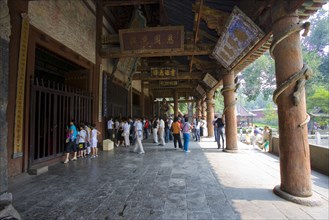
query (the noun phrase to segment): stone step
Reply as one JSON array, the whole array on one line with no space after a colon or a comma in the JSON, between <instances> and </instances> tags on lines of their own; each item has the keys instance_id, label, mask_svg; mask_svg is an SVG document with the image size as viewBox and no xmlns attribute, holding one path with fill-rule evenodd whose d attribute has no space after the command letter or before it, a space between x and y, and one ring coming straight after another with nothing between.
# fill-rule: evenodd
<instances>
[{"instance_id":1,"label":"stone step","mask_svg":"<svg viewBox=\"0 0 329 220\"><path fill-rule=\"evenodd\" d=\"M38 175L48 172L48 166L44 166L44 165L42 166L32 166L28 171L29 174L32 175Z\"/></svg>"}]
</instances>

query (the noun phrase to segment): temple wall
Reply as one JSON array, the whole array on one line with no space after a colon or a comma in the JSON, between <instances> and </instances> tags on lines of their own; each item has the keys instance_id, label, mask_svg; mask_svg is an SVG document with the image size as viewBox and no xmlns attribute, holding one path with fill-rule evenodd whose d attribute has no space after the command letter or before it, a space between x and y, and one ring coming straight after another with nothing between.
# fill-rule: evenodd
<instances>
[{"instance_id":1,"label":"temple wall","mask_svg":"<svg viewBox=\"0 0 329 220\"><path fill-rule=\"evenodd\" d=\"M30 24L49 35L50 36L87 59L93 63L95 63L95 44L96 22L96 18L83 2L84 1L68 0L60 0L56 1L29 1L28 12L30 20Z\"/></svg>"}]
</instances>

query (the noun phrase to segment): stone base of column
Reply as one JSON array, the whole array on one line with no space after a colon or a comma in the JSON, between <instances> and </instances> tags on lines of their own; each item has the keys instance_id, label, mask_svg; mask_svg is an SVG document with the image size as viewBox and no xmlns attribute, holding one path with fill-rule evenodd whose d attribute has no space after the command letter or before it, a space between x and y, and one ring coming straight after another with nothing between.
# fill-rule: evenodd
<instances>
[{"instance_id":1,"label":"stone base of column","mask_svg":"<svg viewBox=\"0 0 329 220\"><path fill-rule=\"evenodd\" d=\"M238 149L225 149L222 151L229 153L238 153L239 152Z\"/></svg>"},{"instance_id":2,"label":"stone base of column","mask_svg":"<svg viewBox=\"0 0 329 220\"><path fill-rule=\"evenodd\" d=\"M0 196L0 219L15 219L20 220L21 218L19 214L16 209L12 206L12 194L10 193L5 193Z\"/></svg>"},{"instance_id":3,"label":"stone base of column","mask_svg":"<svg viewBox=\"0 0 329 220\"><path fill-rule=\"evenodd\" d=\"M322 204L321 199L318 195L313 193L313 195L309 197L299 197L295 196L283 191L280 186L281 185L278 185L274 187L273 192L278 196L284 199L301 205L313 207L316 206L321 206Z\"/></svg>"}]
</instances>

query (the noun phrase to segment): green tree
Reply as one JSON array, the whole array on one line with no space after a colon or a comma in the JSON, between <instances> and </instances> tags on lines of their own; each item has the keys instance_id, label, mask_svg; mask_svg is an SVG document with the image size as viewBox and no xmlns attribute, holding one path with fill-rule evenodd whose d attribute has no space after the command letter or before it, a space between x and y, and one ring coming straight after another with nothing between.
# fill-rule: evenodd
<instances>
[{"instance_id":1,"label":"green tree","mask_svg":"<svg viewBox=\"0 0 329 220\"><path fill-rule=\"evenodd\" d=\"M217 89L214 96L215 106L215 113L223 113L224 107L224 98L222 94L220 93L220 89Z\"/></svg>"},{"instance_id":2,"label":"green tree","mask_svg":"<svg viewBox=\"0 0 329 220\"><path fill-rule=\"evenodd\" d=\"M276 81L275 80L275 72L274 61L270 57L269 53L265 53L242 72L241 77L241 83L242 91L247 97L247 101L255 100L261 92L266 100L270 97L273 92L275 88Z\"/></svg>"},{"instance_id":3,"label":"green tree","mask_svg":"<svg viewBox=\"0 0 329 220\"><path fill-rule=\"evenodd\" d=\"M278 115L276 110L274 110L274 107L273 103L268 103L265 109L264 114L264 122L269 125L276 126L277 126L278 122Z\"/></svg>"},{"instance_id":4,"label":"green tree","mask_svg":"<svg viewBox=\"0 0 329 220\"><path fill-rule=\"evenodd\" d=\"M312 111L313 109L318 107L322 109L325 113L329 114L329 91L325 88L322 86L320 86L316 88L314 93L311 96L307 97L307 107L308 111Z\"/></svg>"},{"instance_id":5,"label":"green tree","mask_svg":"<svg viewBox=\"0 0 329 220\"><path fill-rule=\"evenodd\" d=\"M326 89L329 90L329 54L325 54L327 55L322 58L322 61L319 67L319 71L321 74L319 75L320 79L320 80Z\"/></svg>"},{"instance_id":6,"label":"green tree","mask_svg":"<svg viewBox=\"0 0 329 220\"><path fill-rule=\"evenodd\" d=\"M329 45L329 12L323 9L320 9L310 20L311 24L310 33L303 41L303 45L307 48L308 51L313 51L317 53L322 56L323 56L328 53L326 49Z\"/></svg>"},{"instance_id":7,"label":"green tree","mask_svg":"<svg viewBox=\"0 0 329 220\"><path fill-rule=\"evenodd\" d=\"M183 114L187 114L188 112L188 107L187 103L180 103L178 104L179 108L179 109Z\"/></svg>"}]
</instances>

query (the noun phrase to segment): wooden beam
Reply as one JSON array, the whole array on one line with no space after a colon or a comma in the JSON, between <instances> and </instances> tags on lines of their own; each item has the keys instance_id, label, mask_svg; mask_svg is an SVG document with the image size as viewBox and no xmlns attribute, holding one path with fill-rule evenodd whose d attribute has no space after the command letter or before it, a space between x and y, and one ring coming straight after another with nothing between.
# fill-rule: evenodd
<instances>
[{"instance_id":1,"label":"wooden beam","mask_svg":"<svg viewBox=\"0 0 329 220\"><path fill-rule=\"evenodd\" d=\"M136 57L163 57L170 56L168 57L177 56L190 56L195 55L193 56L206 55L211 55L212 51L212 49L198 50L188 50L180 51L160 52L151 52L131 53L122 53L119 48L114 50L113 48L105 51L103 49L100 53L101 58L117 58Z\"/></svg>"},{"instance_id":2,"label":"wooden beam","mask_svg":"<svg viewBox=\"0 0 329 220\"><path fill-rule=\"evenodd\" d=\"M201 36L207 38L209 40L210 40L216 44L218 40L218 37L215 37L207 33L207 32L200 29L199 31Z\"/></svg>"},{"instance_id":3,"label":"wooden beam","mask_svg":"<svg viewBox=\"0 0 329 220\"><path fill-rule=\"evenodd\" d=\"M190 103L197 102L195 100L178 100L178 103ZM174 101L166 101L169 103L174 103Z\"/></svg>"},{"instance_id":4,"label":"wooden beam","mask_svg":"<svg viewBox=\"0 0 329 220\"><path fill-rule=\"evenodd\" d=\"M103 0L102 4L104 5L102 6L108 6L110 7L119 6L138 5L153 4L159 4L159 0Z\"/></svg>"},{"instance_id":5,"label":"wooden beam","mask_svg":"<svg viewBox=\"0 0 329 220\"><path fill-rule=\"evenodd\" d=\"M158 82L154 81L148 85L148 88L151 89L155 90L160 89L158 90L167 89L191 89L191 90L196 88L198 84L198 83L194 81L194 82L185 81L181 82L180 82L174 87L164 87L160 86Z\"/></svg>"},{"instance_id":6,"label":"wooden beam","mask_svg":"<svg viewBox=\"0 0 329 220\"><path fill-rule=\"evenodd\" d=\"M153 81L160 80L202 80L205 74L201 72L191 72L193 73L186 72L178 72L178 73L177 77L173 78L174 77L169 78L171 77L153 77L148 73L137 73L133 75L133 80Z\"/></svg>"},{"instance_id":7,"label":"wooden beam","mask_svg":"<svg viewBox=\"0 0 329 220\"><path fill-rule=\"evenodd\" d=\"M289 1L289 6L288 4L289 10L289 12L292 12L300 8L301 8L301 7L306 0L295 0L293 1Z\"/></svg>"},{"instance_id":8,"label":"wooden beam","mask_svg":"<svg viewBox=\"0 0 329 220\"><path fill-rule=\"evenodd\" d=\"M194 47L193 47L194 49L198 40L199 30L199 24L200 24L202 8L203 4L203 0L196 0L196 2L199 1L199 6L197 12L195 14L194 30ZM191 58L189 67L189 71L190 73L192 72L193 62L194 55L192 55Z\"/></svg>"},{"instance_id":9,"label":"wooden beam","mask_svg":"<svg viewBox=\"0 0 329 220\"><path fill-rule=\"evenodd\" d=\"M119 35L117 34L109 34L105 35L102 35L101 37L101 41L103 45L108 44L119 44L120 42Z\"/></svg>"},{"instance_id":10,"label":"wooden beam","mask_svg":"<svg viewBox=\"0 0 329 220\"><path fill-rule=\"evenodd\" d=\"M164 0L159 0L159 11L160 15L158 16L160 16L159 21L160 19L160 25L165 26L169 25L168 24L168 18L164 5Z\"/></svg>"},{"instance_id":11,"label":"wooden beam","mask_svg":"<svg viewBox=\"0 0 329 220\"><path fill-rule=\"evenodd\" d=\"M178 94L178 98L187 96L186 95L186 94L190 94L190 96L195 96L194 94L195 92L193 90L189 89L171 89L167 88L167 89L156 90L152 90L153 96L155 98L167 98L174 97L174 91L176 90Z\"/></svg>"}]
</instances>

